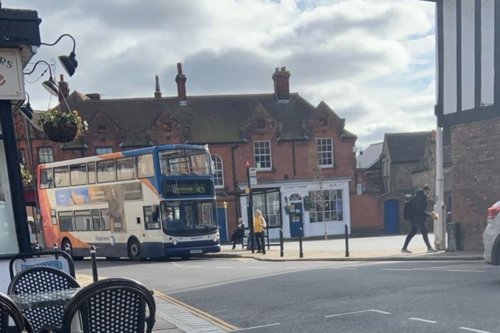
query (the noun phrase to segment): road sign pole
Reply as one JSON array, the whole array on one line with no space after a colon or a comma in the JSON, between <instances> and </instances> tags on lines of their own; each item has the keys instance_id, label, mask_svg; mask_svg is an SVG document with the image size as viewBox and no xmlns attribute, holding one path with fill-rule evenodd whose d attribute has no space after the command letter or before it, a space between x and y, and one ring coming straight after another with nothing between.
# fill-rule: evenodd
<instances>
[{"instance_id":1,"label":"road sign pole","mask_svg":"<svg viewBox=\"0 0 500 333\"><path fill-rule=\"evenodd\" d=\"M255 253L255 246L254 242L255 240L254 233L253 212L253 199L251 186L250 177L250 164L247 160L246 165L247 172L248 192L248 204L247 215L250 233L251 246L252 254Z\"/></svg>"}]
</instances>

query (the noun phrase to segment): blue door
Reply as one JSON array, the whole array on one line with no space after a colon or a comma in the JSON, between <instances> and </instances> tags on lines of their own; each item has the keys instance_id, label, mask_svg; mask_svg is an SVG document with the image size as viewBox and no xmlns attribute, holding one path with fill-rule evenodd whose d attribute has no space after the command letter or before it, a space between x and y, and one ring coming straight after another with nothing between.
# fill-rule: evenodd
<instances>
[{"instance_id":1,"label":"blue door","mask_svg":"<svg viewBox=\"0 0 500 333\"><path fill-rule=\"evenodd\" d=\"M300 233L300 229L299 228L303 227L303 211L302 207L303 207L302 203L291 203L289 207L290 210L289 215L290 225L290 229L291 237L299 237Z\"/></svg>"},{"instance_id":2,"label":"blue door","mask_svg":"<svg viewBox=\"0 0 500 333\"><path fill-rule=\"evenodd\" d=\"M227 227L226 214L226 209L224 208L217 208L218 216L218 222L219 226L220 238L221 243L227 243L228 241Z\"/></svg>"},{"instance_id":3,"label":"blue door","mask_svg":"<svg viewBox=\"0 0 500 333\"><path fill-rule=\"evenodd\" d=\"M385 230L386 234L397 234L399 230L399 205L398 201L393 199L394 200L389 200L385 202L384 209L385 207Z\"/></svg>"}]
</instances>

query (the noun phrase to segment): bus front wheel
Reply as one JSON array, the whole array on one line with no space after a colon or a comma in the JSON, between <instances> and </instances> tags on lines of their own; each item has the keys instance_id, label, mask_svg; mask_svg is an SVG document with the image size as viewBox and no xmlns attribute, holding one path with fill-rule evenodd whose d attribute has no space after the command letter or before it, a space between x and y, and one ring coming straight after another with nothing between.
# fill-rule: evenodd
<instances>
[{"instance_id":1,"label":"bus front wheel","mask_svg":"<svg viewBox=\"0 0 500 333\"><path fill-rule=\"evenodd\" d=\"M138 240L134 238L132 238L128 243L128 252L129 256L132 261L141 261L141 248L140 244Z\"/></svg>"},{"instance_id":2,"label":"bus front wheel","mask_svg":"<svg viewBox=\"0 0 500 333\"><path fill-rule=\"evenodd\" d=\"M83 260L83 257L78 257L74 256L72 244L71 243L68 239L64 239L62 242L62 249L65 250L68 248L69 248L69 253L73 260L74 261L78 261Z\"/></svg>"}]
</instances>

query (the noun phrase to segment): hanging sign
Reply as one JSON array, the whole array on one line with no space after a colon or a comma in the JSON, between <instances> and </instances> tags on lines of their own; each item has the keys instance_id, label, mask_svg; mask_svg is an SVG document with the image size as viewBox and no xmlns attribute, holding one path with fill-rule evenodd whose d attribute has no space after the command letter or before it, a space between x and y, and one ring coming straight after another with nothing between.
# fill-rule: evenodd
<instances>
[{"instance_id":1,"label":"hanging sign","mask_svg":"<svg viewBox=\"0 0 500 333\"><path fill-rule=\"evenodd\" d=\"M24 100L25 96L23 74L23 68L21 58L20 50L14 49L0 49L0 100Z\"/></svg>"}]
</instances>

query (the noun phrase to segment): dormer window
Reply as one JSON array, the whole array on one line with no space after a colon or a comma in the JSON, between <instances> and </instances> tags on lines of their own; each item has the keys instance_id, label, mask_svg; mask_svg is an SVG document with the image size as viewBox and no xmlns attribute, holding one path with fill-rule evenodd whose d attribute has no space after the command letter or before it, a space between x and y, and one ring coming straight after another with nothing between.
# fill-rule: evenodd
<instances>
[{"instance_id":1,"label":"dormer window","mask_svg":"<svg viewBox=\"0 0 500 333\"><path fill-rule=\"evenodd\" d=\"M257 119L257 128L260 129L265 129L266 127L266 123L265 119Z\"/></svg>"}]
</instances>

